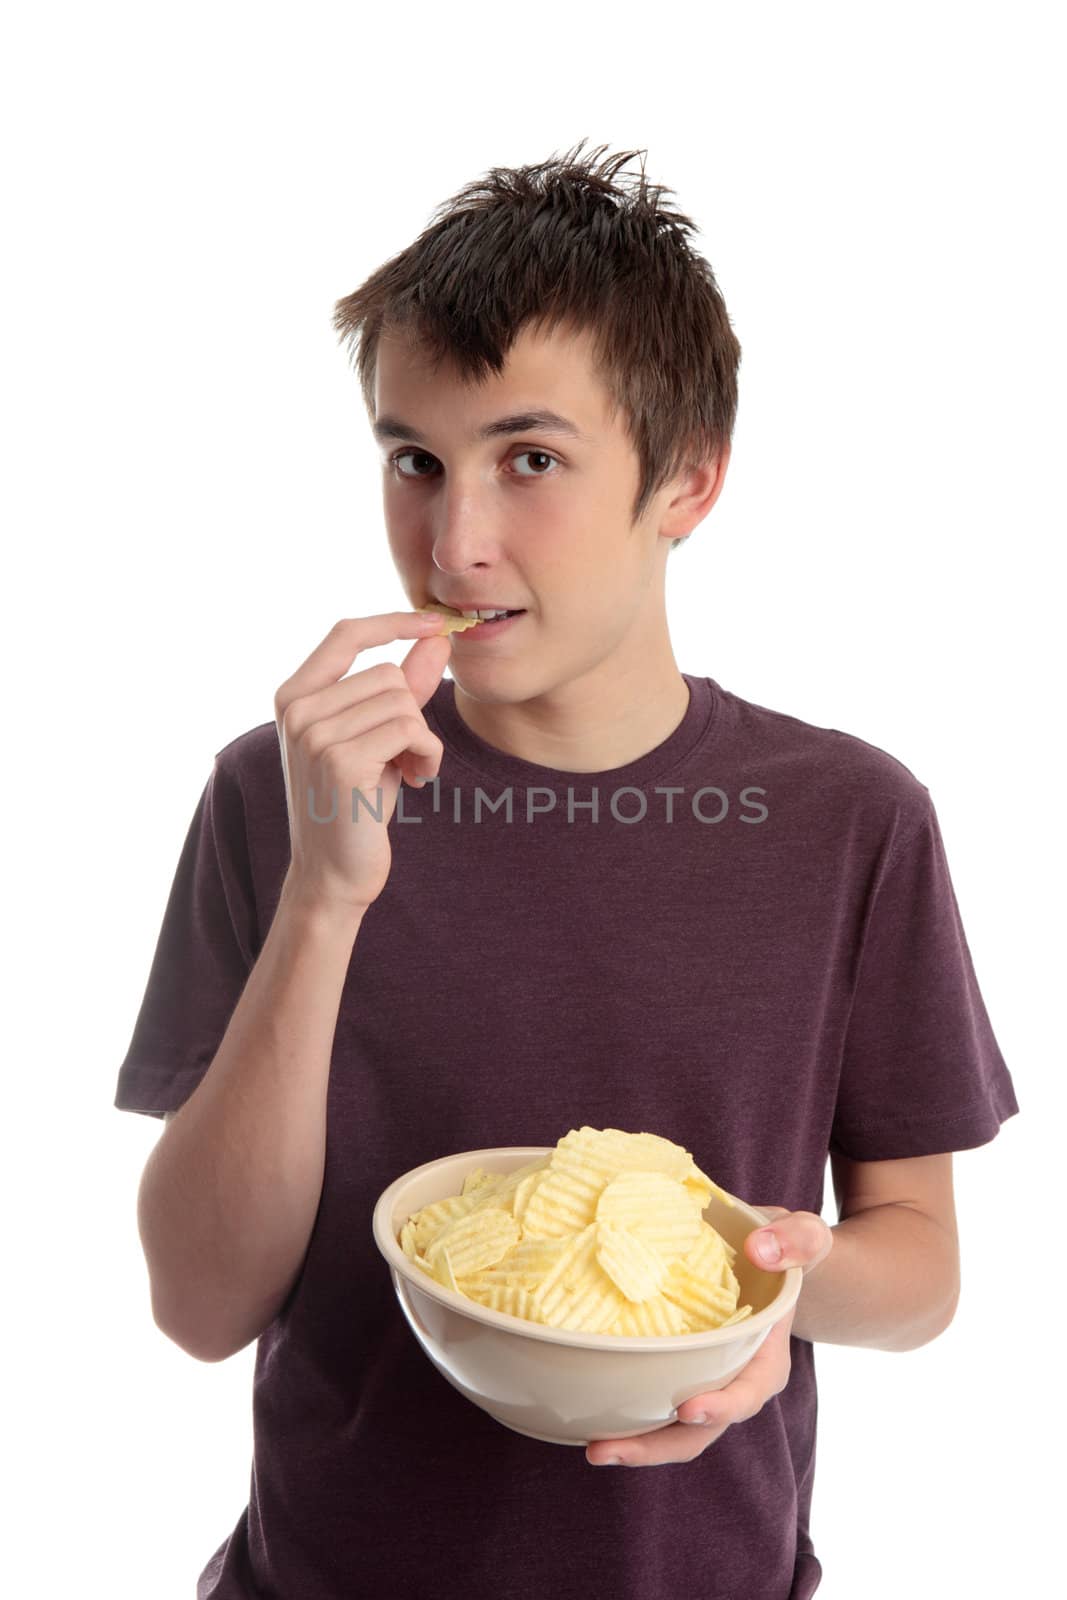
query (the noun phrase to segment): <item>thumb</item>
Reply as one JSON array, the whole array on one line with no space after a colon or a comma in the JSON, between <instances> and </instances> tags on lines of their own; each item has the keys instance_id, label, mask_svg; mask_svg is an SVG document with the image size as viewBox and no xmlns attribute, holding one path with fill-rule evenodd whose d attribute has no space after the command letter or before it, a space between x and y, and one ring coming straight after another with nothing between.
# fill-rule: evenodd
<instances>
[{"instance_id":1,"label":"thumb","mask_svg":"<svg viewBox=\"0 0 1067 1600\"><path fill-rule=\"evenodd\" d=\"M788 1254L788 1240L781 1230L768 1226L762 1226L747 1234L744 1242L747 1255L754 1263L766 1269L781 1268ZM790 1213L787 1208L770 1205L762 1205L755 1208L772 1219L787 1217Z\"/></svg>"},{"instance_id":2,"label":"thumb","mask_svg":"<svg viewBox=\"0 0 1067 1600\"><path fill-rule=\"evenodd\" d=\"M420 711L438 687L451 654L451 636L447 635L428 635L416 641L401 662L401 667L416 704ZM436 758L414 754L410 749L392 761L406 781L419 786L437 764Z\"/></svg>"},{"instance_id":3,"label":"thumb","mask_svg":"<svg viewBox=\"0 0 1067 1600\"><path fill-rule=\"evenodd\" d=\"M400 663L403 672L416 703L420 710L436 690L440 683L451 654L451 636L431 634L417 640Z\"/></svg>"}]
</instances>

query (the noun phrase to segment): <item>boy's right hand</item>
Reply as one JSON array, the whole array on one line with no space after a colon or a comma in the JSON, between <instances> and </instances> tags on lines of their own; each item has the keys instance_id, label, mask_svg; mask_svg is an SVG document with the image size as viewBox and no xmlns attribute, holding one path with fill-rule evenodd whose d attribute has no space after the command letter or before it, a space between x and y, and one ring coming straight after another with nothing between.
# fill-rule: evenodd
<instances>
[{"instance_id":1,"label":"boy's right hand","mask_svg":"<svg viewBox=\"0 0 1067 1600\"><path fill-rule=\"evenodd\" d=\"M421 710L440 682L451 652L451 636L439 634L442 617L397 612L339 621L295 673L277 689L274 700L289 814L291 860L286 882L303 900L361 913L382 893L392 864L387 828L396 806L401 778L435 777L443 755L443 742L430 731ZM399 666L388 661L343 678L358 652L398 639L417 640ZM308 788L314 789L314 813L325 818L337 809L333 821L314 822L310 814ZM356 819L352 817L352 790L360 790ZM381 822L368 807L379 810L379 787Z\"/></svg>"}]
</instances>

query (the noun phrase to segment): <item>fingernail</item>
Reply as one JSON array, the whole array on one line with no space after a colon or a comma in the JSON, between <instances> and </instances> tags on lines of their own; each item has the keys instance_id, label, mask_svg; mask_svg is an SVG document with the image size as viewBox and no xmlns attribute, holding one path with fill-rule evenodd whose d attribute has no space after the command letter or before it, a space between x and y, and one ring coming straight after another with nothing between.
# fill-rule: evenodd
<instances>
[{"instance_id":1,"label":"fingernail","mask_svg":"<svg viewBox=\"0 0 1067 1600\"><path fill-rule=\"evenodd\" d=\"M707 1413L701 1412L685 1418L678 1418L682 1423L693 1424L706 1425L708 1420Z\"/></svg>"},{"instance_id":2,"label":"fingernail","mask_svg":"<svg viewBox=\"0 0 1067 1600\"><path fill-rule=\"evenodd\" d=\"M592 1463L595 1465L618 1465L622 1464L620 1457L614 1456Z\"/></svg>"},{"instance_id":3,"label":"fingernail","mask_svg":"<svg viewBox=\"0 0 1067 1600\"><path fill-rule=\"evenodd\" d=\"M777 1237L771 1230L757 1234L755 1243L756 1253L764 1263L770 1265L779 1261L782 1257L782 1247Z\"/></svg>"}]
</instances>

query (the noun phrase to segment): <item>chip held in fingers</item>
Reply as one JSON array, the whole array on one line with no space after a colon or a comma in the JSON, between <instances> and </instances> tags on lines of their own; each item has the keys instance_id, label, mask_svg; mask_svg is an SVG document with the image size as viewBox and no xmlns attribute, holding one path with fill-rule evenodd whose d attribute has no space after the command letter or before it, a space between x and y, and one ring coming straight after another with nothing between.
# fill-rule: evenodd
<instances>
[{"instance_id":1,"label":"chip held in fingers","mask_svg":"<svg viewBox=\"0 0 1067 1600\"><path fill-rule=\"evenodd\" d=\"M731 1207L735 1201L698 1168L688 1150L655 1134L585 1127L570 1131L544 1157L504 1175L476 1169L466 1175L461 1194L423 1207L403 1224L398 1239L407 1257L439 1283L488 1308L549 1327L624 1337L674 1336L707 1331L741 1321L752 1313L752 1305L739 1306L740 1284L731 1267L737 1252L701 1215L713 1192Z\"/></svg>"},{"instance_id":2,"label":"chip held in fingers","mask_svg":"<svg viewBox=\"0 0 1067 1600\"><path fill-rule=\"evenodd\" d=\"M426 606L418 608L418 614L425 614L434 613L439 614L445 618L439 637L444 636L456 631L461 631L477 625L480 619L476 617L469 618L440 603L432 602Z\"/></svg>"}]
</instances>

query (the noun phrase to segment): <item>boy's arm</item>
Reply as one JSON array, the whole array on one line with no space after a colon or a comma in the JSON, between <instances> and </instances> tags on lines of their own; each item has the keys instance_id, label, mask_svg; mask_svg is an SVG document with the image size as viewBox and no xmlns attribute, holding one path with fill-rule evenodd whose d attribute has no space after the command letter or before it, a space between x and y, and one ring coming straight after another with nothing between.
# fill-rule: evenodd
<instances>
[{"instance_id":1,"label":"boy's arm","mask_svg":"<svg viewBox=\"0 0 1067 1600\"><path fill-rule=\"evenodd\" d=\"M776 1272L802 1266L804 1279L795 1307L770 1329L753 1357L724 1388L688 1398L675 1411L676 1422L630 1438L590 1441L585 1458L594 1466L617 1463L632 1467L692 1461L734 1424L750 1419L787 1386L791 1371L790 1335L813 1341L861 1345L896 1351L915 1348L937 1336L950 1322L960 1288L954 1214L946 1211L946 1193L951 1202L951 1153L905 1160L843 1164L834 1168L839 1207L853 1203L860 1207L831 1229L818 1214L761 1203L771 1221L746 1235L743 1248L748 1259ZM760 1262L758 1244L769 1233L784 1248L777 1260Z\"/></svg>"},{"instance_id":2,"label":"boy's arm","mask_svg":"<svg viewBox=\"0 0 1067 1600\"><path fill-rule=\"evenodd\" d=\"M224 1360L259 1336L284 1302L303 1263L320 1199L324 1168L327 1084L339 1002L362 918L305 905L290 892L288 880L270 930L208 1073L179 1111L171 1114L145 1166L138 1197L138 1225L149 1273L153 1311L158 1326L184 1350L205 1362Z\"/></svg>"},{"instance_id":3,"label":"boy's arm","mask_svg":"<svg viewBox=\"0 0 1067 1600\"><path fill-rule=\"evenodd\" d=\"M831 1154L831 1165L840 1221L832 1229L835 1243L825 1259L806 1273L792 1328L793 1336L811 1341L864 1346L893 1351L911 1350L931 1341L949 1325L957 1307L960 1290L960 1262L952 1176L952 1152L898 1160L856 1162Z\"/></svg>"},{"instance_id":4,"label":"boy's arm","mask_svg":"<svg viewBox=\"0 0 1067 1600\"><path fill-rule=\"evenodd\" d=\"M325 1168L327 1100L333 1042L345 982L365 910L382 894L393 856L388 831L403 775L438 768L444 748L420 712L440 682L450 647L432 636L440 632L442 617L397 612L341 620L273 697L290 831L290 864L271 924L209 1068L167 1127L146 1162L138 1195L138 1227L150 1277L152 1308L159 1327L189 1353L205 1361L223 1361L265 1331L286 1301L302 1268L320 1202ZM225 931L230 906L219 874L198 885L180 881L178 949L187 961L213 914ZM336 820L336 792L378 794L379 815L362 826L322 823ZM361 651L402 639L415 641L399 668L387 662L343 677ZM309 804L317 784L334 793L334 817L313 815ZM205 845L204 860L217 862L218 835Z\"/></svg>"}]
</instances>

